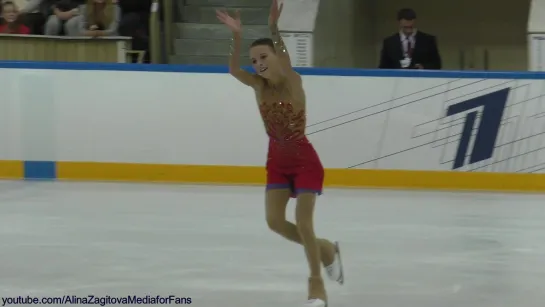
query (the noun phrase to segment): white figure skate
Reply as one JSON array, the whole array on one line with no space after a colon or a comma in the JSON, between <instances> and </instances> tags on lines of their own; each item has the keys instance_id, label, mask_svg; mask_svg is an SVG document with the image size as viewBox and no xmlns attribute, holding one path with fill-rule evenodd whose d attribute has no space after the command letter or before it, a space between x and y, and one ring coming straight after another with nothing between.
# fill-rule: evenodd
<instances>
[{"instance_id":1,"label":"white figure skate","mask_svg":"<svg viewBox=\"0 0 545 307\"><path fill-rule=\"evenodd\" d=\"M327 303L320 299L310 299L312 300L308 300L305 304L304 307L327 307Z\"/></svg>"},{"instance_id":2,"label":"white figure skate","mask_svg":"<svg viewBox=\"0 0 545 307\"><path fill-rule=\"evenodd\" d=\"M335 255L333 263L325 268L328 276L331 280L335 281L342 285L343 285L344 281L344 275L343 268L340 251L339 243L335 241Z\"/></svg>"}]
</instances>

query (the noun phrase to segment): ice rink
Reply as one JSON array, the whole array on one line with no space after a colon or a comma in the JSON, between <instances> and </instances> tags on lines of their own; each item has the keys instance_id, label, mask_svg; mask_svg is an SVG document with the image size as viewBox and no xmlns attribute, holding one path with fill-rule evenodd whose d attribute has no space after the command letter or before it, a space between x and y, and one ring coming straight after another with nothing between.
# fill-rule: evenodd
<instances>
[{"instance_id":1,"label":"ice rink","mask_svg":"<svg viewBox=\"0 0 545 307\"><path fill-rule=\"evenodd\" d=\"M235 187L86 183L22 182L0 182L0 296L31 295L37 297L104 295L116 296L139 295L191 297L193 306L270 307L301 306L306 298L306 280L308 272L302 247L286 241L269 231L265 223L263 187ZM545 196L437 192L342 190L328 189L318 201L316 219L317 235L341 241L346 281L344 287L327 281L331 307L401 307L544 307L545 300ZM293 218L291 202L287 217Z\"/></svg>"}]
</instances>

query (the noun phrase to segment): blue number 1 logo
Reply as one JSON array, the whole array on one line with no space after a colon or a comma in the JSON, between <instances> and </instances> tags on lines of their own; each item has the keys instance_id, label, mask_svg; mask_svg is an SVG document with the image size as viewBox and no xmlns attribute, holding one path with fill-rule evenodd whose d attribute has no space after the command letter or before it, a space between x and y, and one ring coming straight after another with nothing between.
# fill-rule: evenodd
<instances>
[{"instance_id":1,"label":"blue number 1 logo","mask_svg":"<svg viewBox=\"0 0 545 307\"><path fill-rule=\"evenodd\" d=\"M470 155L469 165L491 158L494 152L496 140L498 135L504 110L507 103L508 96L510 89L507 88L465 101L449 106L446 116L450 116L481 107L483 107L482 111L480 124L478 128L473 148ZM452 169L456 169L464 166L476 118L479 111L475 110L467 114L465 120Z\"/></svg>"}]
</instances>

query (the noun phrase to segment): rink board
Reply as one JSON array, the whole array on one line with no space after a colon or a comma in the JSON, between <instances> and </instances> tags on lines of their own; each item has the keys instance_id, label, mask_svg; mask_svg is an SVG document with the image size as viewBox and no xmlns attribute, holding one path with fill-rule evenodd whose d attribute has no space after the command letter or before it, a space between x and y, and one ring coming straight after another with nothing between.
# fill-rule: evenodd
<instances>
[{"instance_id":1,"label":"rink board","mask_svg":"<svg viewBox=\"0 0 545 307\"><path fill-rule=\"evenodd\" d=\"M18 178L108 181L168 182L215 184L264 184L267 140L252 91L229 76L225 67L154 65L17 62L0 62L0 81L6 85L0 105L0 141L5 145L0 150L0 159L9 165L0 164L0 177ZM545 168L545 73L356 70L316 69L298 69L304 78L308 109L307 134L320 156L326 170L326 186L404 188L545 191L543 175Z\"/></svg>"}]
</instances>

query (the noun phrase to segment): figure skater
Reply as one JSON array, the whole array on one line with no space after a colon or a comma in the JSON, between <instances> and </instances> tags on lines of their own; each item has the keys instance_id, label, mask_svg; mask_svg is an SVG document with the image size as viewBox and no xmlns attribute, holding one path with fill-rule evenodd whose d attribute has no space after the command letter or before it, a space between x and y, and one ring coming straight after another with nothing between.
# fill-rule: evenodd
<instances>
[{"instance_id":1,"label":"figure skater","mask_svg":"<svg viewBox=\"0 0 545 307\"><path fill-rule=\"evenodd\" d=\"M217 11L217 18L233 32L229 66L230 74L242 83L254 89L265 128L269 138L269 145L266 166L267 173L266 204L266 219L270 229L289 240L303 245L306 255L310 271L308 282L308 298L305 307L326 307L328 301L323 279L321 275L321 263L325 267L329 278L343 285L344 279L338 243L315 237L313 219L316 195L321 195L324 177L324 169L318 156L305 134L306 120L306 101L301 76L292 69L290 58L279 32L277 24L283 5L278 6L277 0L273 0L269 18L269 24L273 40L266 38L256 40L250 47L250 55L256 75L240 69L239 61L241 50L242 27L239 12L233 17L224 11ZM296 198L296 224L286 221L285 212L290 197Z\"/></svg>"}]
</instances>

